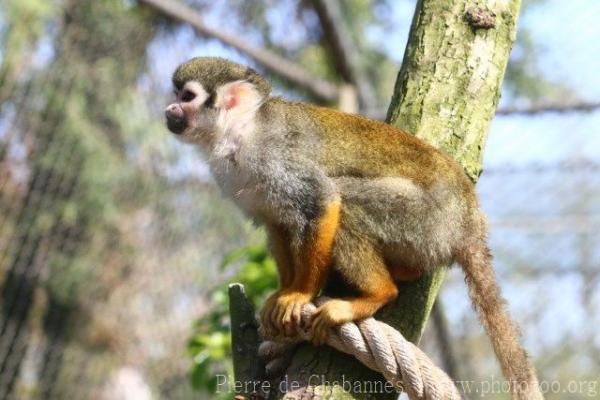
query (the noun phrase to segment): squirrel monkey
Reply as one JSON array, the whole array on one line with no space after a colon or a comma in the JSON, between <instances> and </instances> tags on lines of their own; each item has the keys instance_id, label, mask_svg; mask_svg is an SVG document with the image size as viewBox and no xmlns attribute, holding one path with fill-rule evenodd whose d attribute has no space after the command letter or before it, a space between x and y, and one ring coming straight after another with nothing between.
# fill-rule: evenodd
<instances>
[{"instance_id":1,"label":"squirrel monkey","mask_svg":"<svg viewBox=\"0 0 600 400\"><path fill-rule=\"evenodd\" d=\"M206 156L212 173L223 192L251 217L266 228L272 253L277 263L280 287L266 302L261 312L261 323L270 334L292 334L300 323L302 306L313 299L333 277L351 289L355 296L332 299L318 308L309 326L315 344L323 343L330 327L368 317L397 296L395 281L415 279L439 266L457 262L465 272L471 298L489 335L505 375L511 382L529 388L514 397L528 400L540 398L535 372L519 342L518 328L508 315L496 281L486 240L486 221L479 207L473 184L452 158L417 138L389 125L358 116L270 96L271 85L253 70L220 58L194 58L176 69L173 78L177 100L166 108L167 128L185 141L197 145Z\"/></svg>"}]
</instances>

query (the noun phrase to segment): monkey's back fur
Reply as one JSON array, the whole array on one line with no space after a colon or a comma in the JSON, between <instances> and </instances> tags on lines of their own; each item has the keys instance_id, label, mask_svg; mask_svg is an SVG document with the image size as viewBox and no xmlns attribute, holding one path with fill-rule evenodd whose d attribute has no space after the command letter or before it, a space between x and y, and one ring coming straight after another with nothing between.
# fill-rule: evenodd
<instances>
[{"instance_id":1,"label":"monkey's back fur","mask_svg":"<svg viewBox=\"0 0 600 400\"><path fill-rule=\"evenodd\" d=\"M314 158L342 199L342 221L336 244L346 247L342 242L348 237L353 237L355 241L366 241L377 249L385 259L390 270L403 269L426 271L454 261L457 254L465 248L473 238L485 236L485 220L479 211L474 186L458 163L450 157L424 142L392 126L372 120L319 107L287 102L280 99L271 99L264 107L264 113L286 115L292 113L297 117L294 121L280 121L286 134L276 135L287 139L277 146L274 139L270 144L263 144L263 149L282 154L292 150L294 158ZM311 191L310 180L304 180L304 191ZM321 127L330 125L334 127L324 132ZM302 155L302 148L309 148L308 154ZM345 252L339 252L335 258L341 258ZM333 263L335 268L344 263ZM274 162L270 155L268 163ZM312 136L305 132L316 132Z\"/></svg>"}]
</instances>

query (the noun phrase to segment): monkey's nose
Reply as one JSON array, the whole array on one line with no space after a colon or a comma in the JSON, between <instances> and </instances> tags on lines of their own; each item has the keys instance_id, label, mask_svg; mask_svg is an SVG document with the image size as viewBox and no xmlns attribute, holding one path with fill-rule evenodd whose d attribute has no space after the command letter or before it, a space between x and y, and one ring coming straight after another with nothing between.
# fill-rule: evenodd
<instances>
[{"instance_id":1,"label":"monkey's nose","mask_svg":"<svg viewBox=\"0 0 600 400\"><path fill-rule=\"evenodd\" d=\"M173 103L168 106L165 110L165 114L168 119L179 120L183 119L184 117L184 112L182 108L179 104L175 103Z\"/></svg>"},{"instance_id":2,"label":"monkey's nose","mask_svg":"<svg viewBox=\"0 0 600 400\"><path fill-rule=\"evenodd\" d=\"M173 103L168 106L165 110L165 114L167 122L167 126L170 131L176 134L182 133L185 128L185 114L181 106L177 103Z\"/></svg>"}]
</instances>

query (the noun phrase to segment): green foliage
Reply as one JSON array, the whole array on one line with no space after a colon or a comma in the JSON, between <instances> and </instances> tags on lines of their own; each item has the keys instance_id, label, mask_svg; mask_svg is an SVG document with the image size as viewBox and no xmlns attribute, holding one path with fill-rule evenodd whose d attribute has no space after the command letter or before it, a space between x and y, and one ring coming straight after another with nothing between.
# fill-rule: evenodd
<instances>
[{"instance_id":1,"label":"green foliage","mask_svg":"<svg viewBox=\"0 0 600 400\"><path fill-rule=\"evenodd\" d=\"M2 4L4 6L0 13L0 34L0 53L3 71L27 65L27 58L44 32L46 19L56 11L57 7L51 2L43 0L8 0Z\"/></svg>"},{"instance_id":2,"label":"green foliage","mask_svg":"<svg viewBox=\"0 0 600 400\"><path fill-rule=\"evenodd\" d=\"M211 297L213 309L195 323L195 333L188 345L188 352L193 359L193 365L191 373L191 381L194 388L214 393L216 386L216 374L223 374L232 375L230 324L228 309L227 283L223 283L213 290ZM222 269L233 264L243 261L243 263L231 280L244 284L249 298L255 304L262 304L267 296L277 285L276 264L264 245L257 245L242 248L232 252L225 256L221 265Z\"/></svg>"}]
</instances>

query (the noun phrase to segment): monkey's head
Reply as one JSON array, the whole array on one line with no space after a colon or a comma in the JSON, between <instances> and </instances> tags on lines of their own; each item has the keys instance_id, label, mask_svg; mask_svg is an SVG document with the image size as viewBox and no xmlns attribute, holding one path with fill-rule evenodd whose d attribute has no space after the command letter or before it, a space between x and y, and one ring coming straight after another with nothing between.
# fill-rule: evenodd
<instances>
[{"instance_id":1,"label":"monkey's head","mask_svg":"<svg viewBox=\"0 0 600 400\"><path fill-rule=\"evenodd\" d=\"M239 118L245 114L256 110L269 95L271 90L271 85L251 68L234 63L222 58L209 57L194 58L178 67L174 73L172 79L175 91L176 101L168 106L165 111L167 126L169 130L187 141L198 142L209 140L219 133L220 128L234 118Z\"/></svg>"}]
</instances>

